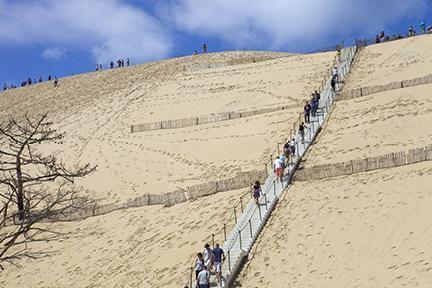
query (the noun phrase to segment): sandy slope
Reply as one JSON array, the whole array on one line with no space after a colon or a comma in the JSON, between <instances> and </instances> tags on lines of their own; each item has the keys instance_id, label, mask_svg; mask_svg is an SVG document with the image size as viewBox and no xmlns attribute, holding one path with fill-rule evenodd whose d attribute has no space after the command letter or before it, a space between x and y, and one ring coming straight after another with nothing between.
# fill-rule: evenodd
<instances>
[{"instance_id":1,"label":"sandy slope","mask_svg":"<svg viewBox=\"0 0 432 288\"><path fill-rule=\"evenodd\" d=\"M432 170L429 161L413 165L344 177L311 182L296 182L280 202L258 242L239 280L242 287L432 287L432 253L429 247L432 243L432 222L431 218L432 192Z\"/></svg>"},{"instance_id":2,"label":"sandy slope","mask_svg":"<svg viewBox=\"0 0 432 288\"><path fill-rule=\"evenodd\" d=\"M401 151L428 145L432 143L432 133L430 126L432 119L432 100L430 96L432 92L432 84L389 91L349 100L336 102L336 105L328 122L324 127L313 147L307 154L305 166L310 166L328 163L341 162L359 158L382 155L388 153Z\"/></svg>"},{"instance_id":3,"label":"sandy slope","mask_svg":"<svg viewBox=\"0 0 432 288\"><path fill-rule=\"evenodd\" d=\"M119 211L77 222L55 224L56 229L69 234L67 239L61 242L43 243L31 245L32 252L41 249L55 252L52 257L34 261L21 261L21 270L10 266L0 276L0 287L163 287L183 287L188 278L188 272L195 253L202 250L204 243L209 240L208 236L220 229L233 211L221 208L227 205L231 205L238 200L240 195L245 190L235 190L200 199L191 203L185 203L166 208L155 206ZM222 234L218 234L216 241L221 241Z\"/></svg>"},{"instance_id":4,"label":"sandy slope","mask_svg":"<svg viewBox=\"0 0 432 288\"><path fill-rule=\"evenodd\" d=\"M351 72L346 85L344 89L348 90L361 87L385 84L392 82L406 80L427 75L431 73L432 57L430 50L432 43L432 35L424 35L418 37L410 38L369 46L360 52Z\"/></svg>"},{"instance_id":5,"label":"sandy slope","mask_svg":"<svg viewBox=\"0 0 432 288\"><path fill-rule=\"evenodd\" d=\"M124 201L147 193L161 193L174 191L181 187L227 176L231 177L233 172L259 169L263 168L263 159L288 130L290 126L289 120L297 114L297 110L286 110L282 112L176 130L130 134L130 124L141 122L204 115L216 112L246 110L277 105L298 105L321 80L321 76L331 65L335 53L308 55L294 55L266 52L227 52L172 59L126 68L74 76L61 80L58 89L54 89L50 83L44 83L0 94L1 114L14 113L19 114L29 109L34 113L51 112L51 118L59 129L67 132L64 145L40 148L48 152L54 151L67 161L89 162L98 166L98 172L79 183L92 190L92 195L106 202ZM253 59L257 60L279 58L253 63ZM189 67L199 67L190 71Z\"/></svg>"}]
</instances>

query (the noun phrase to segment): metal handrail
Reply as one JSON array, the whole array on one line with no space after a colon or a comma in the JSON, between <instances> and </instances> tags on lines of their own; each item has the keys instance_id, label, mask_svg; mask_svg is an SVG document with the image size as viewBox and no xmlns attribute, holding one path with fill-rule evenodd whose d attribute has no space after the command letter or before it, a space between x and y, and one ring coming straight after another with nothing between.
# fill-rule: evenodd
<instances>
[{"instance_id":1,"label":"metal handrail","mask_svg":"<svg viewBox=\"0 0 432 288\"><path fill-rule=\"evenodd\" d=\"M228 245L225 248L227 254L229 263L229 269L231 272L231 252L237 240L240 240L239 244L241 248L241 234L249 225L251 236L253 235L251 221L256 212L261 213L261 205L255 205L250 201L245 210L242 211L245 216L242 221L235 221L234 227L234 231L238 231L229 239L226 238L226 226L233 216L236 218L235 213L235 209L226 222L224 222L224 227L218 230L216 233L212 234L212 238L224 230L225 245L229 241ZM325 86L320 89L322 95L329 95L325 98L328 102L325 107L331 106L334 101L334 94L331 88L326 88L329 84L330 81L328 77L332 74L332 68L339 62L336 55L331 67L326 73L325 77L327 77L321 85ZM350 63L346 63L342 66L341 77L342 78L348 73L356 52L356 45L350 49L343 50L345 55L341 55L341 58ZM264 199L266 203L266 214L268 211L267 195L273 191L275 193L276 185L275 177L274 174L270 180L270 185L266 186L262 194L263 197L259 200L259 204L262 204L262 199ZM310 140L313 136L312 133L313 129L312 125L306 127L305 136L310 134ZM238 202L234 206L234 210L238 205L242 205L242 198L250 192L243 193ZM279 151L278 142L271 156L272 158L269 163L271 165L274 154ZM293 137L297 146L300 140L300 136L298 132ZM301 122L301 120L297 119L294 125L296 125L297 121ZM268 164L264 163L267 169ZM288 169L288 175L290 172L289 167ZM298 146L296 149L298 154ZM300 113L300 118L303 113ZM325 109L323 107L319 109ZM192 279L190 283L192 284Z\"/></svg>"}]
</instances>

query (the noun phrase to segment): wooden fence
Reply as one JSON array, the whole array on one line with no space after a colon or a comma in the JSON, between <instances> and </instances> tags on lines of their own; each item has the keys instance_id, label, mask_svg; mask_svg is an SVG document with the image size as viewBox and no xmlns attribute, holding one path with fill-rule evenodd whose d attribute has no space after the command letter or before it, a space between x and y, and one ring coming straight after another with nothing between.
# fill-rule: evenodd
<instances>
[{"instance_id":1,"label":"wooden fence","mask_svg":"<svg viewBox=\"0 0 432 288\"><path fill-rule=\"evenodd\" d=\"M424 147L412 149L407 151L394 152L374 157L370 157L343 162L319 165L299 170L295 173L295 180L304 181L321 179L335 177L344 175L348 175L380 169L389 168L412 164L424 161L428 161L432 160L432 144Z\"/></svg>"},{"instance_id":2,"label":"wooden fence","mask_svg":"<svg viewBox=\"0 0 432 288\"><path fill-rule=\"evenodd\" d=\"M54 219L46 219L45 222L62 221L72 221L81 220L93 216L103 215L117 210L154 205L165 205L170 206L188 201L192 201L202 197L222 192L240 189L244 188L248 188L251 183L257 180L263 182L267 176L267 170L253 170L239 173L235 177L213 181L205 183L189 186L184 190L179 190L167 193L157 194L145 194L123 203L117 203L102 205L94 205L78 211L71 211L58 216Z\"/></svg>"},{"instance_id":3,"label":"wooden fence","mask_svg":"<svg viewBox=\"0 0 432 288\"><path fill-rule=\"evenodd\" d=\"M392 90L409 87L417 86L432 83L432 74L424 76L402 81L392 82L387 84L381 85L370 86L362 87L350 90L342 93L337 99L338 101L343 100L347 100L355 98L369 95L374 94L385 91Z\"/></svg>"},{"instance_id":4,"label":"wooden fence","mask_svg":"<svg viewBox=\"0 0 432 288\"><path fill-rule=\"evenodd\" d=\"M174 129L187 127L205 124L218 122L247 117L279 111L286 110L294 108L298 108L298 105L285 105L283 106L271 107L245 111L241 112L226 112L189 118L177 119L161 121L139 124L135 124L131 125L131 133L143 132L148 131L164 129Z\"/></svg>"}]
</instances>

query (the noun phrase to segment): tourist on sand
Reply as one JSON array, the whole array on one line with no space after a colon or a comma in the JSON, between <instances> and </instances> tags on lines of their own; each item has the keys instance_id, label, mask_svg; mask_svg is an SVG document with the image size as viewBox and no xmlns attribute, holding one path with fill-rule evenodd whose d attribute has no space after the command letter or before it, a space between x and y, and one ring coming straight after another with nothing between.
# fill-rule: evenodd
<instances>
[{"instance_id":1,"label":"tourist on sand","mask_svg":"<svg viewBox=\"0 0 432 288\"><path fill-rule=\"evenodd\" d=\"M206 266L204 266L202 271L198 274L197 280L198 286L200 288L209 288L210 280L210 272L208 271Z\"/></svg>"},{"instance_id":2,"label":"tourist on sand","mask_svg":"<svg viewBox=\"0 0 432 288\"><path fill-rule=\"evenodd\" d=\"M56 76L54 82L54 87L57 87L58 85L58 80Z\"/></svg>"},{"instance_id":3,"label":"tourist on sand","mask_svg":"<svg viewBox=\"0 0 432 288\"><path fill-rule=\"evenodd\" d=\"M211 251L210 246L207 242L204 247L203 255L204 265L211 270L212 268L212 261L213 263L212 254L212 249Z\"/></svg>"},{"instance_id":4,"label":"tourist on sand","mask_svg":"<svg viewBox=\"0 0 432 288\"><path fill-rule=\"evenodd\" d=\"M42 76L40 76L39 81L39 83L43 82L43 80Z\"/></svg>"},{"instance_id":5,"label":"tourist on sand","mask_svg":"<svg viewBox=\"0 0 432 288\"><path fill-rule=\"evenodd\" d=\"M198 279L198 274L203 270L204 266L203 254L201 253L197 253L197 258L195 260L195 267L194 267L196 279Z\"/></svg>"},{"instance_id":6,"label":"tourist on sand","mask_svg":"<svg viewBox=\"0 0 432 288\"><path fill-rule=\"evenodd\" d=\"M193 53L193 55L197 55L198 53L196 49Z\"/></svg>"},{"instance_id":7,"label":"tourist on sand","mask_svg":"<svg viewBox=\"0 0 432 288\"><path fill-rule=\"evenodd\" d=\"M128 58L127 57L126 63L129 68L130 63L130 59Z\"/></svg>"},{"instance_id":8,"label":"tourist on sand","mask_svg":"<svg viewBox=\"0 0 432 288\"><path fill-rule=\"evenodd\" d=\"M302 122L299 126L299 132L301 139L302 144L304 144L305 130L305 124L303 123Z\"/></svg>"},{"instance_id":9,"label":"tourist on sand","mask_svg":"<svg viewBox=\"0 0 432 288\"><path fill-rule=\"evenodd\" d=\"M427 31L428 33L432 33L432 25L430 26L428 26L428 30Z\"/></svg>"},{"instance_id":10,"label":"tourist on sand","mask_svg":"<svg viewBox=\"0 0 432 288\"><path fill-rule=\"evenodd\" d=\"M282 161L281 161L279 156L277 156L273 164L274 172L277 178L277 182L278 181L283 177L282 171L283 173L283 165Z\"/></svg>"},{"instance_id":11,"label":"tourist on sand","mask_svg":"<svg viewBox=\"0 0 432 288\"><path fill-rule=\"evenodd\" d=\"M207 45L208 44L204 43L203 47L202 50L203 48L203 53L207 53Z\"/></svg>"},{"instance_id":12,"label":"tourist on sand","mask_svg":"<svg viewBox=\"0 0 432 288\"><path fill-rule=\"evenodd\" d=\"M304 107L304 118L306 123L309 123L310 121L311 106L307 100L306 103Z\"/></svg>"},{"instance_id":13,"label":"tourist on sand","mask_svg":"<svg viewBox=\"0 0 432 288\"><path fill-rule=\"evenodd\" d=\"M124 59L121 59L121 67L124 67Z\"/></svg>"},{"instance_id":14,"label":"tourist on sand","mask_svg":"<svg viewBox=\"0 0 432 288\"><path fill-rule=\"evenodd\" d=\"M417 35L416 34L416 33L413 27L414 26L410 26L408 30L408 35L409 37Z\"/></svg>"},{"instance_id":15,"label":"tourist on sand","mask_svg":"<svg viewBox=\"0 0 432 288\"><path fill-rule=\"evenodd\" d=\"M110 63L110 68L113 69L114 67L114 63L112 60Z\"/></svg>"},{"instance_id":16,"label":"tourist on sand","mask_svg":"<svg viewBox=\"0 0 432 288\"><path fill-rule=\"evenodd\" d=\"M225 257L226 258L223 250L218 243L215 246L214 250L213 248L213 256L215 268L216 276L216 283L219 285L217 286L221 286L221 266L223 261L225 261Z\"/></svg>"},{"instance_id":17,"label":"tourist on sand","mask_svg":"<svg viewBox=\"0 0 432 288\"><path fill-rule=\"evenodd\" d=\"M421 34L425 34L426 30L426 24L424 20L420 20L422 21L419 21L419 25Z\"/></svg>"},{"instance_id":18,"label":"tourist on sand","mask_svg":"<svg viewBox=\"0 0 432 288\"><path fill-rule=\"evenodd\" d=\"M4 91L7 90L7 86L5 82L3 88Z\"/></svg>"},{"instance_id":19,"label":"tourist on sand","mask_svg":"<svg viewBox=\"0 0 432 288\"><path fill-rule=\"evenodd\" d=\"M48 81L51 81L52 78L50 74L48 77Z\"/></svg>"},{"instance_id":20,"label":"tourist on sand","mask_svg":"<svg viewBox=\"0 0 432 288\"><path fill-rule=\"evenodd\" d=\"M251 184L252 195L255 200L256 204L259 205L259 199L262 193L260 181L256 181L255 184Z\"/></svg>"}]
</instances>

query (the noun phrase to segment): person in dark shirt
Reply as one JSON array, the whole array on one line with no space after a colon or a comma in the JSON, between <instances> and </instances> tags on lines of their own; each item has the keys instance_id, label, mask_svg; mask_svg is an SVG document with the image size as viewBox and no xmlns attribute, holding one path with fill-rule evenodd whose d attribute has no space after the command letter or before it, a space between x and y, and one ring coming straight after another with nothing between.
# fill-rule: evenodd
<instances>
[{"instance_id":1,"label":"person in dark shirt","mask_svg":"<svg viewBox=\"0 0 432 288\"><path fill-rule=\"evenodd\" d=\"M306 123L309 123L310 121L311 105L310 106L309 102L306 102L305 106L304 107L304 118Z\"/></svg>"},{"instance_id":2,"label":"person in dark shirt","mask_svg":"<svg viewBox=\"0 0 432 288\"><path fill-rule=\"evenodd\" d=\"M215 266L216 278L217 285L220 286L221 278L221 266L223 261L225 261L225 255L223 250L218 243L217 243L214 249L213 250L213 257Z\"/></svg>"},{"instance_id":3,"label":"person in dark shirt","mask_svg":"<svg viewBox=\"0 0 432 288\"><path fill-rule=\"evenodd\" d=\"M114 67L114 62L112 61L111 60L110 65L111 69L115 68Z\"/></svg>"},{"instance_id":4,"label":"person in dark shirt","mask_svg":"<svg viewBox=\"0 0 432 288\"><path fill-rule=\"evenodd\" d=\"M301 137L302 144L304 143L305 129L305 124L303 123L302 122L299 126L298 131L299 129L299 133Z\"/></svg>"},{"instance_id":5,"label":"person in dark shirt","mask_svg":"<svg viewBox=\"0 0 432 288\"><path fill-rule=\"evenodd\" d=\"M334 77L331 79L331 85L333 92L336 92L336 81Z\"/></svg>"}]
</instances>

